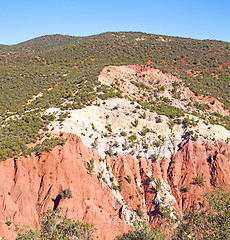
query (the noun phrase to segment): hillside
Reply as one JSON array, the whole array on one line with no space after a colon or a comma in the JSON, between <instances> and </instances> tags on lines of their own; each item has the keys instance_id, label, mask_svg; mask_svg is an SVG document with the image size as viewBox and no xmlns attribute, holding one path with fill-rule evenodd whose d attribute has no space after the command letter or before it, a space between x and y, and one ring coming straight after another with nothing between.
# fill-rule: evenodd
<instances>
[{"instance_id":1,"label":"hillside","mask_svg":"<svg viewBox=\"0 0 230 240\"><path fill-rule=\"evenodd\" d=\"M64 207L62 213L69 217L86 222L94 223L97 228L100 239L110 239L131 229L135 219L144 219L155 227L165 215L164 208L170 210L170 216L175 213L181 217L187 211L202 205L203 194L223 184L229 193L229 184L230 102L230 43L211 40L198 40L133 32L109 32L87 37L78 37L59 35L48 35L10 46L0 45L0 170L2 181L7 180L1 191L0 236L8 236L15 237L14 229L28 223L34 228L38 228L40 223L39 214L49 207L55 208L60 205ZM57 201L60 191L70 188L74 196L69 200ZM103 230L103 224L109 227ZM8 226L8 220L13 224ZM196 183L202 180L202 184Z\"/></svg>"},{"instance_id":2,"label":"hillside","mask_svg":"<svg viewBox=\"0 0 230 240\"><path fill-rule=\"evenodd\" d=\"M22 157L18 160L8 159L0 164L0 181L5 182L0 191L1 196L0 203L2 207L0 211L0 236L9 239L14 239L16 235L15 229L28 224L33 228L38 228L40 219L39 214L49 208L54 210L58 207L62 207L62 215L94 224L97 229L95 236L102 240L113 240L115 236L132 229L132 222L141 218L153 224L160 224L160 219L172 214L176 216L201 205L203 201L202 195L219 184L224 185L228 191L230 190L228 168L229 170L230 148L226 143L219 143L216 147L208 142L204 145L191 141L185 144L173 157L171 162L167 159L152 161L143 158L138 160L130 155L107 156L103 159L95 149L87 149L77 135L69 134L62 137L69 137L64 146L58 146L49 152L44 152L37 156ZM71 189L71 198L60 198L60 193L66 189ZM200 179L203 173L205 177L203 181L196 183L196 179Z\"/></svg>"},{"instance_id":3,"label":"hillside","mask_svg":"<svg viewBox=\"0 0 230 240\"><path fill-rule=\"evenodd\" d=\"M210 95L219 99L229 106L229 68L230 44L223 42L204 40L204 41L189 39L144 34L144 33L122 33L108 33L87 37L73 37L58 35L40 37L17 45L0 47L1 57L1 67L2 77L7 81L9 90L15 95L17 89L16 85L20 84L22 88L19 105L15 106L9 96L8 104L14 106L2 106L2 110L16 110L23 103L31 97L25 93L35 95L40 91L52 86L55 81L64 81L68 79L72 85L71 77L76 77L79 73L72 70L75 65L86 70L90 68L89 75L94 78L88 80L93 83L96 76L103 67L107 65L144 64L178 76L196 93L200 93ZM36 87L24 92L26 86L22 84L31 80ZM4 82L2 84L2 92L6 94ZM10 83L6 80L9 78L15 81ZM69 73L68 77L63 78L63 74ZM23 70L23 74L19 73Z\"/></svg>"},{"instance_id":4,"label":"hillside","mask_svg":"<svg viewBox=\"0 0 230 240\"><path fill-rule=\"evenodd\" d=\"M124 97L118 86L100 84L97 78L104 66L113 65L142 64L158 69L164 73L170 73L177 77L198 96L201 92L204 96L211 96L222 102L224 109L229 109L229 56L230 52L229 43L205 40L204 41L189 39L152 35L143 33L122 32L118 33L108 33L87 37L74 37L58 35L45 36L12 46L1 46L0 69L0 116L2 116L2 125L6 127L0 131L1 143L0 159L5 159L23 151L28 143L33 142L39 137L38 130L46 125L48 120L41 119L41 112L51 107L57 107L65 110L78 109L90 104L98 98L103 99L114 97ZM229 129L229 116L222 115L222 111L217 111L206 117L212 123L219 123ZM215 105L215 99L207 105L201 105L195 102L197 107L203 109L209 109L211 104ZM180 98L180 93L174 85L175 97ZM24 129L23 136L15 129L19 127ZM13 115L17 116L6 123L3 121ZM28 101L37 95L35 101ZM14 139L9 147L9 139ZM31 128L29 118L33 123ZM68 104L63 103L68 100Z\"/></svg>"}]
</instances>

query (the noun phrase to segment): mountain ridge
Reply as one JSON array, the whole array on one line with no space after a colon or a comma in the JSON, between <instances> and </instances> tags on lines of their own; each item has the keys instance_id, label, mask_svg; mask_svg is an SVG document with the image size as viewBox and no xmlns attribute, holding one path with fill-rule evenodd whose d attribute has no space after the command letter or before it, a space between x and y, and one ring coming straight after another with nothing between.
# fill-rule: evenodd
<instances>
[{"instance_id":1,"label":"mountain ridge","mask_svg":"<svg viewBox=\"0 0 230 240\"><path fill-rule=\"evenodd\" d=\"M151 33L142 32L136 31L118 31L114 32L108 31L106 32L104 32L90 35L84 36L71 35L58 33L54 34L48 34L39 36L13 44L0 44L0 47L14 47L20 45L24 45L35 40L39 40L45 38L59 37L66 38L76 38L74 39L86 38L103 35L110 34L124 33L125 34L130 33L152 35L150 36L166 37L173 38L188 39L200 41L204 41L217 42L229 43L230 42L221 40L213 39L198 39L190 37L186 37L166 35Z\"/></svg>"}]
</instances>

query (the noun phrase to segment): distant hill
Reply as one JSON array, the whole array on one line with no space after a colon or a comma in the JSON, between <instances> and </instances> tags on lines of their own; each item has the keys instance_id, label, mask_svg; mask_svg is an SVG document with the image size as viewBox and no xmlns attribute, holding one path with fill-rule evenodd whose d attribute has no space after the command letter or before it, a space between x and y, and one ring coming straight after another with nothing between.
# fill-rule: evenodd
<instances>
[{"instance_id":1,"label":"distant hill","mask_svg":"<svg viewBox=\"0 0 230 240\"><path fill-rule=\"evenodd\" d=\"M3 159L9 157L22 150L25 143L36 142L39 129L47 125L49 121L41 118L42 112L51 107L55 107L65 110L77 109L89 105L97 98L105 99L113 97L124 97L118 86L112 85L102 85L98 80L98 76L104 67L113 65L117 66L134 64L148 66L161 71L166 74L171 74L177 77L197 95L201 95L213 97L223 103L226 110L230 105L230 43L211 40L196 40L192 39L157 35L138 32L109 32L87 37L76 37L60 35L49 35L36 38L25 42L10 46L0 45L0 114L4 128L0 130L1 144L5 150L2 154ZM210 118L212 122L223 124L225 127L229 126L229 118L221 116L218 112ZM163 108L171 110L170 102L160 106L160 100L154 109L163 114L167 113ZM17 146L12 154L12 146L8 144L10 138ZM197 104L198 108L209 108L210 106L203 107ZM182 111L174 108L173 111L178 113ZM10 121L4 122L8 117L12 117ZM12 116L16 116L16 121Z\"/></svg>"},{"instance_id":2,"label":"distant hill","mask_svg":"<svg viewBox=\"0 0 230 240\"><path fill-rule=\"evenodd\" d=\"M57 75L57 69L61 72L69 72L75 66L85 69L97 68L96 75L105 65L140 64L147 64L164 72L168 72L179 76L194 92L198 94L202 93L216 97L229 106L230 64L230 43L210 40L197 40L185 38L173 37L131 32L120 32L116 33L107 33L86 37L75 37L59 35L49 35L33 39L16 45L8 46L0 46L0 53L1 95L0 100L7 100L7 104L1 104L1 114L8 109L13 112L21 107L32 95L36 94L44 88L51 87L54 82L53 77L48 76L44 77L47 67L51 65L49 72L53 75ZM25 93L23 84L28 85L28 79L26 79L26 74L30 78L35 86L40 85L34 89L29 82L31 89L26 88ZM23 88L17 100L17 104L14 103L17 92L22 86ZM41 76L37 78L36 72L39 72ZM91 73L94 78L96 73ZM7 79L12 79L12 81L7 81Z\"/></svg>"}]
</instances>

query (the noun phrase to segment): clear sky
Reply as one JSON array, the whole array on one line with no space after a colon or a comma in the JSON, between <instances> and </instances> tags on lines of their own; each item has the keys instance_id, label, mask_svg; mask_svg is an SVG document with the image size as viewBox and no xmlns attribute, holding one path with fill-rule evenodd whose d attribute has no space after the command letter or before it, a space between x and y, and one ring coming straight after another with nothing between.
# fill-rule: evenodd
<instances>
[{"instance_id":1,"label":"clear sky","mask_svg":"<svg viewBox=\"0 0 230 240\"><path fill-rule=\"evenodd\" d=\"M174 36L187 37L199 39L214 39L230 42L230 0L132 0L35 0L0 0L0 44L14 44L40 36L50 34L62 34L76 36L85 36L110 31L138 31L150 33Z\"/></svg>"}]
</instances>

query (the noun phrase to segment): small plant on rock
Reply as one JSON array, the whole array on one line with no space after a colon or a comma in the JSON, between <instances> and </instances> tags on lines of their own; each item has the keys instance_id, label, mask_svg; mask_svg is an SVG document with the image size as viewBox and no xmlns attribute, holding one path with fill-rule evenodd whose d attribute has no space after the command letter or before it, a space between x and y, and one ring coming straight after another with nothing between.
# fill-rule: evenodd
<instances>
[{"instance_id":1,"label":"small plant on rock","mask_svg":"<svg viewBox=\"0 0 230 240\"><path fill-rule=\"evenodd\" d=\"M112 129L110 124L108 124L108 126L107 124L105 128L111 133L112 133Z\"/></svg>"},{"instance_id":2,"label":"small plant on rock","mask_svg":"<svg viewBox=\"0 0 230 240\"><path fill-rule=\"evenodd\" d=\"M205 183L204 176L204 175L203 172L201 176L197 176L195 179L194 183L200 186L204 186L204 181Z\"/></svg>"},{"instance_id":3,"label":"small plant on rock","mask_svg":"<svg viewBox=\"0 0 230 240\"><path fill-rule=\"evenodd\" d=\"M70 188L66 188L68 189L64 189L64 190L60 192L60 197L63 199L68 198L72 198L72 190L71 192Z\"/></svg>"},{"instance_id":4,"label":"small plant on rock","mask_svg":"<svg viewBox=\"0 0 230 240\"><path fill-rule=\"evenodd\" d=\"M92 174L94 167L94 159L92 158L89 163L87 161L87 167L90 175L92 175Z\"/></svg>"},{"instance_id":5,"label":"small plant on rock","mask_svg":"<svg viewBox=\"0 0 230 240\"><path fill-rule=\"evenodd\" d=\"M141 206L139 204L138 207L135 211L138 216L141 217L143 216L143 211L141 210Z\"/></svg>"},{"instance_id":6,"label":"small plant on rock","mask_svg":"<svg viewBox=\"0 0 230 240\"><path fill-rule=\"evenodd\" d=\"M139 122L138 119L135 119L133 125L135 127L137 127Z\"/></svg>"},{"instance_id":7,"label":"small plant on rock","mask_svg":"<svg viewBox=\"0 0 230 240\"><path fill-rule=\"evenodd\" d=\"M125 178L130 185L131 183L131 178L128 174L126 178Z\"/></svg>"},{"instance_id":8,"label":"small plant on rock","mask_svg":"<svg viewBox=\"0 0 230 240\"><path fill-rule=\"evenodd\" d=\"M161 180L159 180L161 179L157 180L155 189L156 189L157 192L159 192L162 186Z\"/></svg>"},{"instance_id":9,"label":"small plant on rock","mask_svg":"<svg viewBox=\"0 0 230 240\"><path fill-rule=\"evenodd\" d=\"M182 191L180 192L189 192L190 188L189 186L184 187L183 185L180 190Z\"/></svg>"}]
</instances>

